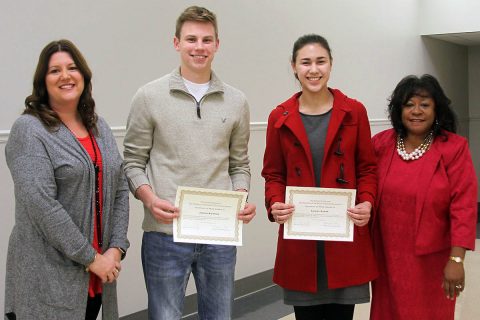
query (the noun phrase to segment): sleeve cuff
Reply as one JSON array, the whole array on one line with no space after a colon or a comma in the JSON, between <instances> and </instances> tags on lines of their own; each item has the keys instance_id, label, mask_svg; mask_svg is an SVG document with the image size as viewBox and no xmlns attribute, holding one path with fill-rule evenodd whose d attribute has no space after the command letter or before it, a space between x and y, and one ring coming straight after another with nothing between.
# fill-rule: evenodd
<instances>
[{"instance_id":1,"label":"sleeve cuff","mask_svg":"<svg viewBox=\"0 0 480 320\"><path fill-rule=\"evenodd\" d=\"M130 190L131 191L134 196L136 192L136 191L140 186L145 185L150 185L150 182L146 175L136 175L136 176L128 178L128 182Z\"/></svg>"},{"instance_id":2,"label":"sleeve cuff","mask_svg":"<svg viewBox=\"0 0 480 320\"><path fill-rule=\"evenodd\" d=\"M235 176L231 176L233 190L244 189L248 191L249 191L250 187L250 177L246 175L233 175Z\"/></svg>"},{"instance_id":3,"label":"sleeve cuff","mask_svg":"<svg viewBox=\"0 0 480 320\"><path fill-rule=\"evenodd\" d=\"M367 201L371 203L372 207L375 205L375 200L373 196L369 193L365 192L359 195L358 196L358 202L361 203Z\"/></svg>"}]
</instances>

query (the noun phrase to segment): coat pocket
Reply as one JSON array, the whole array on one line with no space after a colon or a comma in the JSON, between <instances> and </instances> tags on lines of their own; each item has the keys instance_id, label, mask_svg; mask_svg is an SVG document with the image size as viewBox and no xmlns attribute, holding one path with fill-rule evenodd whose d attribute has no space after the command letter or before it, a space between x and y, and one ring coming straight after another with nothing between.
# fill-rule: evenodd
<instances>
[{"instance_id":1,"label":"coat pocket","mask_svg":"<svg viewBox=\"0 0 480 320\"><path fill-rule=\"evenodd\" d=\"M89 276L82 270L80 266L68 266L57 264L47 260L41 273L39 271L39 278L40 298L46 305L73 310L83 304L86 306L87 291L85 285L85 277Z\"/></svg>"}]
</instances>

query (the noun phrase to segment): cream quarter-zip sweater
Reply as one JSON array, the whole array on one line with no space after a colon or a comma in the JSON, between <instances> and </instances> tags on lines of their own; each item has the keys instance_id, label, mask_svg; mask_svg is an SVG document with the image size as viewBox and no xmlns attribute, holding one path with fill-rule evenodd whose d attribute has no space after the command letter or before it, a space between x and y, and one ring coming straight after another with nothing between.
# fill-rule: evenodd
<instances>
[{"instance_id":1,"label":"cream quarter-zip sweater","mask_svg":"<svg viewBox=\"0 0 480 320\"><path fill-rule=\"evenodd\" d=\"M210 87L204 97L199 102L189 93L177 68L172 73L149 83L139 89L133 99L124 142L124 167L131 191L134 195L139 186L146 184L150 185L157 196L174 204L177 186L199 187L226 190L249 189L250 175L248 152L249 128L249 108L244 93L224 83L212 72ZM158 223L150 213L148 209L144 208L145 214L143 224L144 231L156 231L172 234L172 225Z\"/></svg>"}]
</instances>

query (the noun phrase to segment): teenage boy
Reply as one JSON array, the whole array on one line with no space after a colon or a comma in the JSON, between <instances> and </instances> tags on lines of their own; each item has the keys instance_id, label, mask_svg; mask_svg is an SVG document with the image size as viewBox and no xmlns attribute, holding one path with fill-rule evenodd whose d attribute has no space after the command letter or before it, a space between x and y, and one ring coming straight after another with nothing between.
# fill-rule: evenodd
<instances>
[{"instance_id":1,"label":"teenage boy","mask_svg":"<svg viewBox=\"0 0 480 320\"><path fill-rule=\"evenodd\" d=\"M147 84L139 89L133 99L124 142L124 166L132 193L143 202L145 210L143 225L142 262L148 295L148 309L149 319L181 319L186 286L191 272L194 276L198 297L198 310L200 319L219 320L231 319L236 246L196 244L173 242L171 222L181 214L174 204L177 186L183 186L230 190L249 191L250 175L248 154L249 126L249 111L246 99L242 92L222 82L210 68L219 44L216 15L204 8L193 6L186 9L177 19L174 46L180 57L180 67L161 78ZM255 205L248 204L238 214L238 218L247 224L255 215Z\"/></svg>"}]
</instances>

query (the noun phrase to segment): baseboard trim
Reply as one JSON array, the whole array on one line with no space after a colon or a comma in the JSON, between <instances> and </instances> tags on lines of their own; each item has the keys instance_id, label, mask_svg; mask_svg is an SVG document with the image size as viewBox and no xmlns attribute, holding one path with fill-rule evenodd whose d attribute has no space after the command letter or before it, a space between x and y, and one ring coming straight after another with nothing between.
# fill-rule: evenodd
<instances>
[{"instance_id":1,"label":"baseboard trim","mask_svg":"<svg viewBox=\"0 0 480 320\"><path fill-rule=\"evenodd\" d=\"M260 273L255 274L251 276L240 279L235 281L235 286L234 299L237 299L269 287L273 285L272 279L273 275L273 268ZM197 295L196 293L185 297L184 306L184 310L182 318L185 318L192 315L197 313ZM143 310L120 318L122 320L132 320L147 319L148 317L147 310Z\"/></svg>"}]
</instances>

